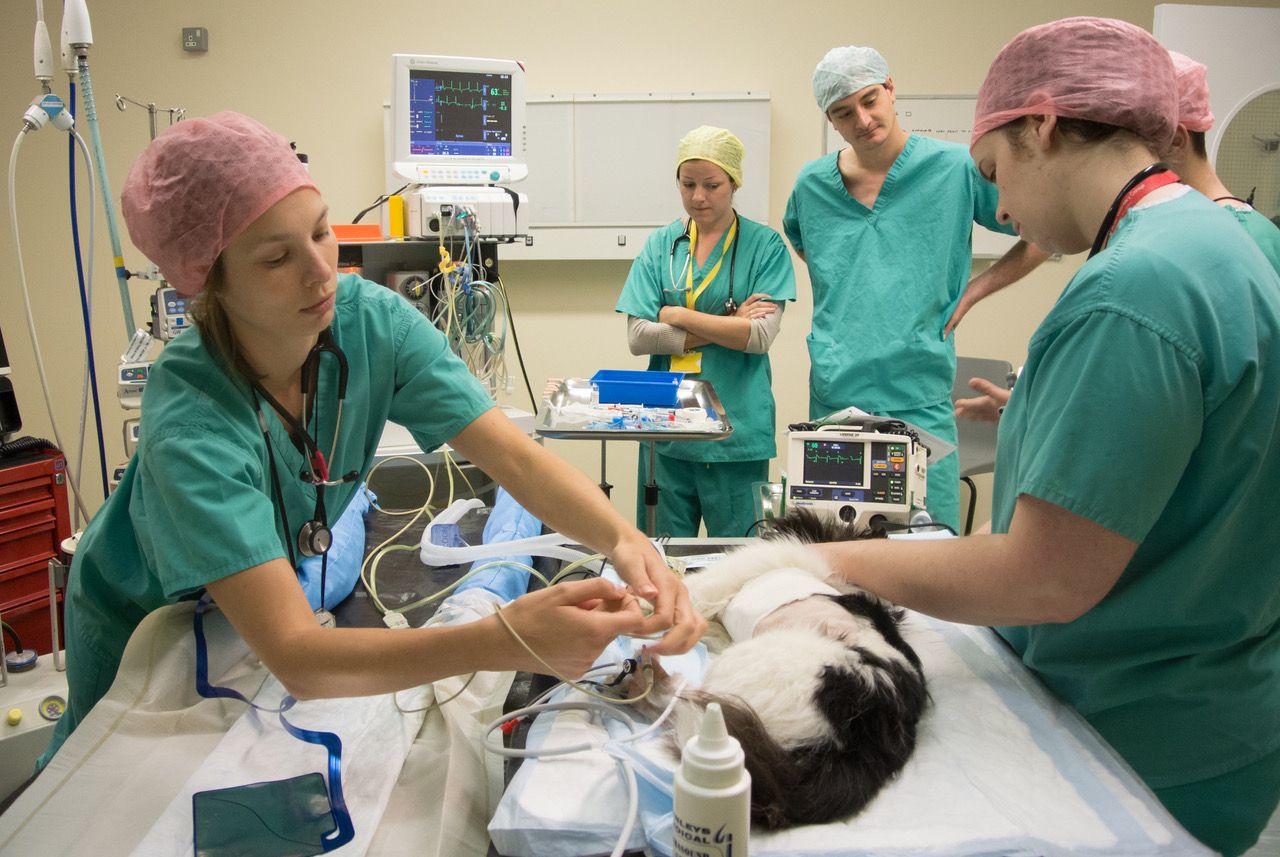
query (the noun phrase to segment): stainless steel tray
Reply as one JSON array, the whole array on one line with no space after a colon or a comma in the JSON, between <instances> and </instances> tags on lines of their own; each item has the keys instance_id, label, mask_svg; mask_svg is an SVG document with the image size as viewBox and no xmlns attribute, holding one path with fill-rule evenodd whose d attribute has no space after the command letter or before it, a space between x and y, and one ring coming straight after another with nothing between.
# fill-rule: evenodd
<instances>
[{"instance_id":1,"label":"stainless steel tray","mask_svg":"<svg viewBox=\"0 0 1280 857\"><path fill-rule=\"evenodd\" d=\"M676 408L701 408L714 414L723 428L718 431L625 428L619 429L586 428L570 425L557 425L554 418L557 410L567 404L576 402L586 404L591 404L593 390L589 379L570 378L560 381L555 389L545 395L535 422L535 431L541 436L558 439L672 441L687 440L717 440L732 434L732 426L723 406L709 381L686 379L679 384ZM656 411L671 409L651 408Z\"/></svg>"}]
</instances>

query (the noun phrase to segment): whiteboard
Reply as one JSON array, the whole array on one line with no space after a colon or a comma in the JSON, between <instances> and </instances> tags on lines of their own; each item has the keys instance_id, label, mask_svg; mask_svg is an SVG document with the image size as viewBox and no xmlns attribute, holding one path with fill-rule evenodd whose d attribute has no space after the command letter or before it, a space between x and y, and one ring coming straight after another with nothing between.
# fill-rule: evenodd
<instances>
[{"instance_id":1,"label":"whiteboard","mask_svg":"<svg viewBox=\"0 0 1280 857\"><path fill-rule=\"evenodd\" d=\"M895 99L899 123L908 132L969 145L976 107L976 96L900 96ZM999 258L1017 242L1017 237L993 231L975 223L973 233L973 256L981 258ZM823 154L837 151L847 145L824 116L823 123Z\"/></svg>"},{"instance_id":2,"label":"whiteboard","mask_svg":"<svg viewBox=\"0 0 1280 857\"><path fill-rule=\"evenodd\" d=\"M689 92L618 95L587 93L532 96L527 100L526 147L530 176L512 188L529 196L531 245L504 246L503 257L510 259L634 259L651 230L684 215L675 179L676 143L692 128L705 124L728 128L744 142L743 186L735 193L735 207L744 217L767 223L769 207L770 106L768 93L701 94Z\"/></svg>"}]
</instances>

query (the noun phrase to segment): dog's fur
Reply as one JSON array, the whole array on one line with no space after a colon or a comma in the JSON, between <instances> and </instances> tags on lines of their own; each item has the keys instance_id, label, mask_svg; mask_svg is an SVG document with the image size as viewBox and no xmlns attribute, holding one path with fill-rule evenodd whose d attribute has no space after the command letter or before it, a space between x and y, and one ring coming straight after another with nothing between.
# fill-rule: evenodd
<instances>
[{"instance_id":1,"label":"dog's fur","mask_svg":"<svg viewBox=\"0 0 1280 857\"><path fill-rule=\"evenodd\" d=\"M720 702L729 732L741 742L752 779L752 821L755 826L773 829L845 819L860 812L905 763L914 749L917 725L929 697L919 659L898 631L903 611L835 576L811 543L861 537L847 525L801 511L773 521L766 542L733 552L717 565L686 577L693 605L708 619L713 629L706 638L713 655L700 691L685 692L673 713L670 735L676 753L696 731L707 703ZM758 631L752 639L733 643L716 621L734 596L749 580L781 568L804 569L843 593L829 598L849 613L858 629L838 640L811 626Z\"/></svg>"}]
</instances>

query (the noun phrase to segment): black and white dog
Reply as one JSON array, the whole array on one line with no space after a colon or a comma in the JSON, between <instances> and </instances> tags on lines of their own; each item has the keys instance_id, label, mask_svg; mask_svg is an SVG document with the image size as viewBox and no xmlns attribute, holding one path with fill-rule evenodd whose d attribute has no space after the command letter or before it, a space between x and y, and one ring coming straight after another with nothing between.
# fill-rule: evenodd
<instances>
[{"instance_id":1,"label":"black and white dog","mask_svg":"<svg viewBox=\"0 0 1280 857\"><path fill-rule=\"evenodd\" d=\"M846 819L861 811L906 762L915 747L917 726L929 698L919 658L898 632L903 611L835 576L812 544L861 537L846 524L801 511L774 520L765 542L735 551L713 566L685 577L694 607L708 619L711 629L705 639L712 656L700 690L683 692L672 717L670 734L676 753L696 731L706 704L720 702L729 731L741 742L752 779L752 823L769 830Z\"/></svg>"}]
</instances>

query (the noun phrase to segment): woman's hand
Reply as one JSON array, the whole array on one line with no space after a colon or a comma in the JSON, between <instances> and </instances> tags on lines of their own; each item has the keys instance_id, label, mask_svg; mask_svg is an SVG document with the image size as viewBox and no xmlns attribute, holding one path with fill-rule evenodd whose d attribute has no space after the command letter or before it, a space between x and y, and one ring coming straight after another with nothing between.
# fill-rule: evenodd
<instances>
[{"instance_id":1,"label":"woman's hand","mask_svg":"<svg viewBox=\"0 0 1280 857\"><path fill-rule=\"evenodd\" d=\"M970 378L969 386L981 395L971 398L957 399L954 406L957 418L994 423L998 422L1001 411L1010 398L1011 391L982 378Z\"/></svg>"},{"instance_id":2,"label":"woman's hand","mask_svg":"<svg viewBox=\"0 0 1280 857\"><path fill-rule=\"evenodd\" d=\"M692 608L687 589L679 575L669 568L647 538L635 530L635 535L626 537L609 552L609 558L619 575L638 595L651 603L654 610L636 636L664 633L662 637L646 648L654 655L677 654L687 651L700 639L706 629L706 620Z\"/></svg>"},{"instance_id":3,"label":"woman's hand","mask_svg":"<svg viewBox=\"0 0 1280 857\"><path fill-rule=\"evenodd\" d=\"M519 642L505 628L501 631L510 641L510 668L547 675L548 666L559 676L576 679L589 669L607 645L618 636L641 634L646 619L635 595L607 580L596 578L591 580L567 582L523 596L502 608L502 615L518 636Z\"/></svg>"},{"instance_id":4,"label":"woman's hand","mask_svg":"<svg viewBox=\"0 0 1280 857\"><path fill-rule=\"evenodd\" d=\"M745 318L749 320L764 317L777 312L778 308L770 295L763 293L755 293L750 296L739 306L734 314L736 317Z\"/></svg>"},{"instance_id":5,"label":"woman's hand","mask_svg":"<svg viewBox=\"0 0 1280 857\"><path fill-rule=\"evenodd\" d=\"M680 321L684 313L689 311L686 307L677 305L664 305L659 309L657 320L660 323L681 327Z\"/></svg>"}]
</instances>

